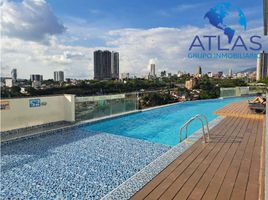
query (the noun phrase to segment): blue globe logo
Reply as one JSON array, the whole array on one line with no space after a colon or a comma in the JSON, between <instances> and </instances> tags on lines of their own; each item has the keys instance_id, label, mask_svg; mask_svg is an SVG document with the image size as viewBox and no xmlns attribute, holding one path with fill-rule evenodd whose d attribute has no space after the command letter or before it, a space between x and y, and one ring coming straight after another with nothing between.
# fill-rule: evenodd
<instances>
[{"instance_id":1,"label":"blue globe logo","mask_svg":"<svg viewBox=\"0 0 268 200\"><path fill-rule=\"evenodd\" d=\"M228 38L228 42L231 43L236 31L234 27L230 25L234 23L237 24L244 29L244 32L246 30L247 26L247 20L244 13L239 7L235 7L230 4L232 3L221 3L216 5L216 6L212 8L205 14L204 18L209 20L209 23L213 26L223 31L223 32Z\"/></svg>"}]
</instances>

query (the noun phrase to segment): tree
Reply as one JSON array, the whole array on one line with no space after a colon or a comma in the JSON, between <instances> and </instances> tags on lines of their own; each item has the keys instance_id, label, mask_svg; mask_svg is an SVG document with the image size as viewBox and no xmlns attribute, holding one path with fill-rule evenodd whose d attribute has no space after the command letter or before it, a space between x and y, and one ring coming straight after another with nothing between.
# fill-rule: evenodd
<instances>
[{"instance_id":1,"label":"tree","mask_svg":"<svg viewBox=\"0 0 268 200\"><path fill-rule=\"evenodd\" d=\"M220 89L216 84L213 79L211 79L206 75L204 75L202 79L200 79L195 87L195 89L200 89L200 99L205 99L218 98L220 95Z\"/></svg>"},{"instance_id":2,"label":"tree","mask_svg":"<svg viewBox=\"0 0 268 200\"><path fill-rule=\"evenodd\" d=\"M245 80L241 79L234 79L227 78L223 79L218 79L216 82L217 85L218 83L219 87L236 87L247 86L247 82L246 84Z\"/></svg>"},{"instance_id":3,"label":"tree","mask_svg":"<svg viewBox=\"0 0 268 200\"><path fill-rule=\"evenodd\" d=\"M140 101L140 105L142 108L147 107L151 107L155 106L162 105L170 103L175 102L175 101L169 93L170 92L159 92L161 93L155 92L149 92L151 93L146 93L142 95Z\"/></svg>"},{"instance_id":4,"label":"tree","mask_svg":"<svg viewBox=\"0 0 268 200\"><path fill-rule=\"evenodd\" d=\"M29 87L24 90L31 96L35 96L38 95L38 91L32 87Z\"/></svg>"},{"instance_id":5,"label":"tree","mask_svg":"<svg viewBox=\"0 0 268 200\"><path fill-rule=\"evenodd\" d=\"M20 94L21 88L18 86L13 86L12 88L11 86L10 92L12 97L15 97L22 96L21 92Z\"/></svg>"},{"instance_id":6,"label":"tree","mask_svg":"<svg viewBox=\"0 0 268 200\"><path fill-rule=\"evenodd\" d=\"M42 83L47 85L51 85L55 83L53 79L50 79L42 81Z\"/></svg>"},{"instance_id":7,"label":"tree","mask_svg":"<svg viewBox=\"0 0 268 200\"><path fill-rule=\"evenodd\" d=\"M1 98L10 98L11 96L10 92L9 91L6 87L1 87Z\"/></svg>"},{"instance_id":8,"label":"tree","mask_svg":"<svg viewBox=\"0 0 268 200\"><path fill-rule=\"evenodd\" d=\"M268 87L268 77L265 78L261 80L257 82L262 83L263 83L267 85Z\"/></svg>"}]
</instances>

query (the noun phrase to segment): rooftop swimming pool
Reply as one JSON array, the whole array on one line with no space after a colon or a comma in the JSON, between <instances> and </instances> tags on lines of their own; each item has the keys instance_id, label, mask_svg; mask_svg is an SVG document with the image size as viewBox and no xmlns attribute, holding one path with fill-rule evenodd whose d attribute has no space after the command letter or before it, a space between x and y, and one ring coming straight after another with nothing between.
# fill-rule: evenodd
<instances>
[{"instance_id":1,"label":"rooftop swimming pool","mask_svg":"<svg viewBox=\"0 0 268 200\"><path fill-rule=\"evenodd\" d=\"M94 124L87 125L82 129L88 130L107 133L129 137L148 141L161 144L173 146L179 143L179 135L180 127L190 118L198 114L204 114L210 122L218 116L213 113L220 108L232 102L237 102L245 100L249 98L229 98L227 99L220 99L197 101L179 103L172 105L151 110L130 115L99 122ZM201 128L200 122L197 121L192 123L189 127L188 131L189 135Z\"/></svg>"},{"instance_id":2,"label":"rooftop swimming pool","mask_svg":"<svg viewBox=\"0 0 268 200\"><path fill-rule=\"evenodd\" d=\"M80 127L65 130L51 134L3 145L1 147L1 186L0 199L99 199L114 189L157 158L169 150L178 143L179 131L180 126L187 120L194 115L200 113L205 114L210 121L217 117L212 113L227 104L244 100L248 98L230 98L232 99L199 101L192 102L180 103L147 111L111 119ZM201 127L198 123L192 125L189 130L190 134Z\"/></svg>"}]
</instances>

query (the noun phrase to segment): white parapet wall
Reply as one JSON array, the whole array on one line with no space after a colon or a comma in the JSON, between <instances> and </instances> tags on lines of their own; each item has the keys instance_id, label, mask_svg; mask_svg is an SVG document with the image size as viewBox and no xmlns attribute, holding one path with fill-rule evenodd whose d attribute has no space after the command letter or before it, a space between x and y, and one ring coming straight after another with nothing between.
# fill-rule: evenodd
<instances>
[{"instance_id":1,"label":"white parapet wall","mask_svg":"<svg viewBox=\"0 0 268 200\"><path fill-rule=\"evenodd\" d=\"M1 99L1 108L0 112L1 116L1 131L5 131L22 128L45 124L54 122L63 121L71 122L75 121L75 95L62 95L58 96L53 96L35 97L27 98L5 99Z\"/></svg>"}]
</instances>

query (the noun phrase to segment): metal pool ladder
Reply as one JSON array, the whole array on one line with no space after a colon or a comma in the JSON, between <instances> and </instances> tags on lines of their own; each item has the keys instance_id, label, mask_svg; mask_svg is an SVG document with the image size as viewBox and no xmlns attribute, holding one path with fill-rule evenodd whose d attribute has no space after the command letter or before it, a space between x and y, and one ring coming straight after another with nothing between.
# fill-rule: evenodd
<instances>
[{"instance_id":1,"label":"metal pool ladder","mask_svg":"<svg viewBox=\"0 0 268 200\"><path fill-rule=\"evenodd\" d=\"M189 119L180 129L180 142L182 142L183 141L182 134L184 127L186 131L186 136L185 140L188 136L188 127L190 123L196 120L196 119L200 121L202 125L203 137L205 143L209 142L210 137L209 133L209 129L207 117L205 115L199 114ZM204 125L205 127L205 125L206 122L207 133L205 131ZM203 120L205 120L205 123L204 122ZM207 135L207 138L206 136Z\"/></svg>"}]
</instances>

